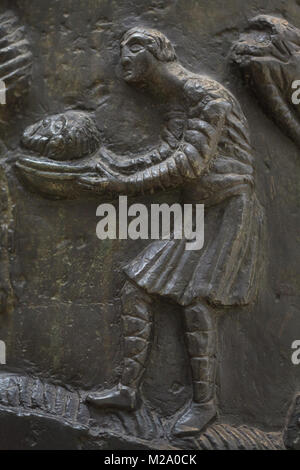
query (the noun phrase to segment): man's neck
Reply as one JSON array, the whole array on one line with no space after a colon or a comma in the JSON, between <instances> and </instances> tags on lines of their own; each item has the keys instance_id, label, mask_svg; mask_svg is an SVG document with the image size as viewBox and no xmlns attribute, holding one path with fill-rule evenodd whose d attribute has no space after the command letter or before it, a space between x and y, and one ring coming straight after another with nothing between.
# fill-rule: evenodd
<instances>
[{"instance_id":1,"label":"man's neck","mask_svg":"<svg viewBox=\"0 0 300 470\"><path fill-rule=\"evenodd\" d=\"M188 71L186 70L177 62L162 63L158 62L157 64L157 68L153 70L152 77L148 77L147 83L145 85L145 90L163 101L167 101L176 102L181 101L183 97L182 92L184 84L188 77Z\"/></svg>"}]
</instances>

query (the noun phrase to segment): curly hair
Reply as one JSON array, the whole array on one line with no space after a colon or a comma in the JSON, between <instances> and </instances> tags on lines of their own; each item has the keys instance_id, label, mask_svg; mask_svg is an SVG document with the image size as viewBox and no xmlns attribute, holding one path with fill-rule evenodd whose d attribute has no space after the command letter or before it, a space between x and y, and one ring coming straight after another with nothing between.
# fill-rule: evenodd
<instances>
[{"instance_id":1,"label":"curly hair","mask_svg":"<svg viewBox=\"0 0 300 470\"><path fill-rule=\"evenodd\" d=\"M24 147L31 151L55 160L68 160L77 159L92 154L99 148L101 140L99 131L94 121L87 113L79 111L68 111L62 114L58 114L47 117L27 128L24 133L22 139L22 143Z\"/></svg>"}]
</instances>

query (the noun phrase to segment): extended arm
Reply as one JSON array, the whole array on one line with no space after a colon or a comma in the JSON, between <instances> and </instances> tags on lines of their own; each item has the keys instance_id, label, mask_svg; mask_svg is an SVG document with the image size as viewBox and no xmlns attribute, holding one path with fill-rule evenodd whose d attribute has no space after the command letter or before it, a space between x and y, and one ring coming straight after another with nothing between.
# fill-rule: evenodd
<instances>
[{"instance_id":1,"label":"extended arm","mask_svg":"<svg viewBox=\"0 0 300 470\"><path fill-rule=\"evenodd\" d=\"M143 154L133 158L125 158L114 153L102 147L100 150L100 160L101 158L100 169L103 164L105 168L121 175L129 175L148 168L166 160L169 156L170 157L179 146L182 140L185 126L185 114L183 110L175 110L168 114L164 127L161 133L159 142L157 146L151 150Z\"/></svg>"},{"instance_id":2,"label":"extended arm","mask_svg":"<svg viewBox=\"0 0 300 470\"><path fill-rule=\"evenodd\" d=\"M200 177L208 166L211 159L215 156L224 125L227 114L230 108L230 104L222 98L212 99L201 109L201 113L192 118L187 120L186 127L181 143L176 149L172 150L171 155L167 156L164 160L156 164L150 163L148 167L128 175L121 175L110 168L101 167L102 177L98 178L81 178L81 183L99 192L108 191L120 193L126 192L131 194L148 192L152 192L182 185Z\"/></svg>"}]
</instances>

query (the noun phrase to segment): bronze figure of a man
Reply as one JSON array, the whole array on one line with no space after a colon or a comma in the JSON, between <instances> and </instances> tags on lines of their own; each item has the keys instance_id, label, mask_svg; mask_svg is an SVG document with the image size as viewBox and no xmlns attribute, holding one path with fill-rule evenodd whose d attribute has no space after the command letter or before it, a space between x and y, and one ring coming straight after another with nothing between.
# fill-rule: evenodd
<instances>
[{"instance_id":1,"label":"bronze figure of a man","mask_svg":"<svg viewBox=\"0 0 300 470\"><path fill-rule=\"evenodd\" d=\"M255 194L252 156L247 123L239 104L229 91L212 79L187 71L178 61L172 44L161 32L139 27L128 30L121 43L121 59L124 79L128 84L150 94L166 106L165 126L162 131L159 144L151 151L132 159L124 158L102 149L100 162L97 166L98 174L79 176L78 183L87 189L100 193L139 195L149 192L159 192L180 187L184 203L205 203L205 243L202 251L185 251L185 240L153 240L125 269L127 280L122 293L125 362L119 385L110 390L90 394L87 400L97 406L133 409L137 406L137 395L146 365L151 343L153 295L164 297L182 306L185 323L185 335L192 373L193 389L192 403L175 425L174 434L181 436L197 433L216 416L215 378L217 345L216 328L216 311L249 304L256 294L261 262L261 245L263 225L263 212Z\"/></svg>"}]
</instances>

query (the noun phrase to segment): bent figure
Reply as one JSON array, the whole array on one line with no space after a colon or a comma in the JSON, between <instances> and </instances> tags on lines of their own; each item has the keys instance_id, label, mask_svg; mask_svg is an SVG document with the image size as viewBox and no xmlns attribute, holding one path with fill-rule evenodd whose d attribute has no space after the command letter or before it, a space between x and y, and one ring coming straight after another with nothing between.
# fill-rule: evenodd
<instances>
[{"instance_id":1,"label":"bent figure","mask_svg":"<svg viewBox=\"0 0 300 470\"><path fill-rule=\"evenodd\" d=\"M92 146L87 154L73 152L72 144L64 146L65 135L73 134L73 119L64 120L61 115L50 117L45 126L39 123L25 131L23 142L30 151L40 153L49 142L52 151L37 157L31 154L19 159L16 165L23 178L42 193L58 197L76 197L88 193L102 194L107 198L123 195L140 195L174 189L182 191L181 203L205 204L205 242L202 251L185 251L187 239L154 240L131 262L124 268L127 280L122 292L124 340L124 366L119 385L110 390L88 394L87 401L96 406L135 409L138 405L138 394L150 351L154 308L153 295L169 299L182 307L185 323L185 335L192 373L193 397L191 404L175 425L174 434L180 436L197 434L216 417L215 379L217 352L216 311L246 305L254 300L263 267L262 243L264 236L263 212L255 193L252 155L247 122L237 101L223 86L210 78L189 72L178 61L172 44L161 32L135 27L126 33L121 44L121 58L125 82L150 94L165 106L165 122L158 145L144 154L131 158L116 155L103 147ZM85 138L76 135L76 140L85 147ZM95 145L100 141L94 128ZM75 120L82 121L80 112ZM85 136L85 123L81 130Z\"/></svg>"},{"instance_id":2,"label":"bent figure","mask_svg":"<svg viewBox=\"0 0 300 470\"><path fill-rule=\"evenodd\" d=\"M202 251L185 251L186 240L159 240L151 243L124 269L128 279L122 293L125 362L120 384L111 390L89 394L88 401L96 406L134 409L137 405L137 396L150 351L153 309L152 294L158 295L176 302L183 308L186 342L191 364L193 387L193 399L191 405L175 425L174 433L179 436L198 433L216 416L215 377L217 347L215 310L219 308L247 305L254 299L263 263L262 252L263 213L254 191L253 164L247 122L235 98L221 85L205 76L193 74L182 67L169 40L161 32L135 27L126 33L121 44L121 58L125 82L151 94L166 106L165 123L158 146L151 151L132 159L120 157L104 149L101 150L101 160L97 167L98 174L78 176L78 183L87 190L98 193L139 195L149 192L157 192L181 187L184 203L205 203L205 243Z\"/></svg>"}]
</instances>

